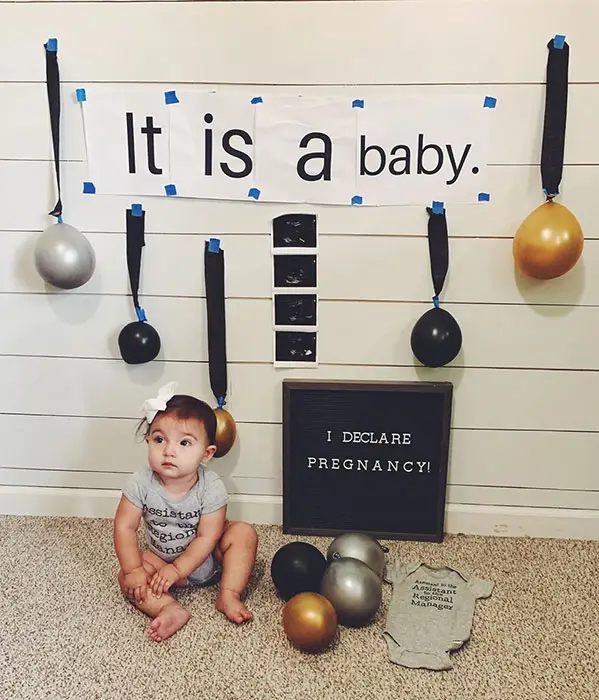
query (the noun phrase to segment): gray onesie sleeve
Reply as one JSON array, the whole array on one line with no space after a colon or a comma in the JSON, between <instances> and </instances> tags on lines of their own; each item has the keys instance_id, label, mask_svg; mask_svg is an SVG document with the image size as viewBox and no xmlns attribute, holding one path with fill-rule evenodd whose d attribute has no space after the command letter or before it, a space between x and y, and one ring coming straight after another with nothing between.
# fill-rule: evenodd
<instances>
[{"instance_id":1,"label":"gray onesie sleeve","mask_svg":"<svg viewBox=\"0 0 599 700\"><path fill-rule=\"evenodd\" d=\"M130 475L123 489L122 493L132 504L141 509L143 508L146 498L150 482L151 472L146 469L134 473Z\"/></svg>"},{"instance_id":2,"label":"gray onesie sleeve","mask_svg":"<svg viewBox=\"0 0 599 700\"><path fill-rule=\"evenodd\" d=\"M202 496L202 506L201 510L202 514L212 513L228 503L228 495L223 481L220 476L213 471L206 469L204 471L204 488Z\"/></svg>"}]
</instances>

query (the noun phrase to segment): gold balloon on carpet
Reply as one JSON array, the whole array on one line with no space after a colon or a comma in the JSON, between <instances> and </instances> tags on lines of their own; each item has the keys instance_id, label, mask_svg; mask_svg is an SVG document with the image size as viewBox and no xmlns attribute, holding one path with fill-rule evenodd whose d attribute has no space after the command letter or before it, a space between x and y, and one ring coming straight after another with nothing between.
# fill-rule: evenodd
<instances>
[{"instance_id":1,"label":"gold balloon on carpet","mask_svg":"<svg viewBox=\"0 0 599 700\"><path fill-rule=\"evenodd\" d=\"M216 436L216 445L217 449L214 456L218 458L224 456L229 452L235 441L237 433L236 428L236 424L231 414L223 408L215 408L214 411L217 421Z\"/></svg>"},{"instance_id":2,"label":"gold balloon on carpet","mask_svg":"<svg viewBox=\"0 0 599 700\"><path fill-rule=\"evenodd\" d=\"M337 626L337 618L335 610L330 601L320 594L313 592L302 592L289 599L283 609L283 627L290 642L298 649L308 652L318 652L324 650L331 642L336 634Z\"/></svg>"},{"instance_id":3,"label":"gold balloon on carpet","mask_svg":"<svg viewBox=\"0 0 599 700\"><path fill-rule=\"evenodd\" d=\"M536 209L522 222L515 235L513 243L513 253L516 264L523 274L538 279L551 279L563 275L573 268L581 256L584 243L583 233L579 222L569 209L555 201L547 201Z\"/></svg>"}]
</instances>

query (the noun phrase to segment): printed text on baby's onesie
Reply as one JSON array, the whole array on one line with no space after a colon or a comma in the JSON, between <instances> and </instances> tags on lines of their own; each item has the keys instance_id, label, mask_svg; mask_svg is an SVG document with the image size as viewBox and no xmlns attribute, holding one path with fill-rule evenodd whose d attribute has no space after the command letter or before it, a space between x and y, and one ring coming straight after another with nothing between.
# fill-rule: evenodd
<instances>
[{"instance_id":1,"label":"printed text on baby's onesie","mask_svg":"<svg viewBox=\"0 0 599 700\"><path fill-rule=\"evenodd\" d=\"M189 511L185 512L158 508L150 508L143 504L143 511L159 517L168 517L182 519L186 519L199 518L200 510Z\"/></svg>"},{"instance_id":2,"label":"printed text on baby's onesie","mask_svg":"<svg viewBox=\"0 0 599 700\"><path fill-rule=\"evenodd\" d=\"M196 534L201 510L185 511L176 511L172 509L149 507L143 503L144 519L151 542L156 551L166 555L176 555L184 552L190 540L194 538ZM148 517L151 515L156 517Z\"/></svg>"},{"instance_id":3,"label":"printed text on baby's onesie","mask_svg":"<svg viewBox=\"0 0 599 700\"><path fill-rule=\"evenodd\" d=\"M454 606L454 599L457 588L454 584L440 583L417 580L412 587L412 597L411 604L420 607L433 607L442 610L452 610Z\"/></svg>"}]
</instances>

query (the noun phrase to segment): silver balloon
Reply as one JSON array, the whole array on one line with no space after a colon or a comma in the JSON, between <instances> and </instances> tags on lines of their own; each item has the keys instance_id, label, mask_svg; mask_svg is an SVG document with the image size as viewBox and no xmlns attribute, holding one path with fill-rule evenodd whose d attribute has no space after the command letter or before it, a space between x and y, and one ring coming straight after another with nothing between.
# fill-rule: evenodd
<instances>
[{"instance_id":1,"label":"silver balloon","mask_svg":"<svg viewBox=\"0 0 599 700\"><path fill-rule=\"evenodd\" d=\"M356 532L348 532L337 536L330 544L327 551L327 560L330 562L342 558L349 557L357 559L368 565L379 577L383 576L386 564L386 559L385 555L389 550L381 545L376 539L367 534Z\"/></svg>"},{"instance_id":2,"label":"silver balloon","mask_svg":"<svg viewBox=\"0 0 599 700\"><path fill-rule=\"evenodd\" d=\"M351 558L343 558L332 561L328 566L321 581L321 594L331 602L336 611L339 623L346 626L354 627L363 626L371 620L380 607L382 600L382 581L373 570L362 561Z\"/></svg>"},{"instance_id":3,"label":"silver balloon","mask_svg":"<svg viewBox=\"0 0 599 700\"><path fill-rule=\"evenodd\" d=\"M64 223L57 223L48 227L39 237L35 247L34 258L35 266L38 273L46 282L58 288L71 289L82 286L91 278L95 270L96 263L94 250L86 237L74 227Z\"/></svg>"}]
</instances>

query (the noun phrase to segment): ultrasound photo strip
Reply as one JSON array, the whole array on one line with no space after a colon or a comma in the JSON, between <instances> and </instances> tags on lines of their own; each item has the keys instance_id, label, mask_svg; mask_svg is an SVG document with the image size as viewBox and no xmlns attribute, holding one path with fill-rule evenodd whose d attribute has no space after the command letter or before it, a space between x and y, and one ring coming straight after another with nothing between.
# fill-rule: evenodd
<instances>
[{"instance_id":1,"label":"ultrasound photo strip","mask_svg":"<svg viewBox=\"0 0 599 700\"><path fill-rule=\"evenodd\" d=\"M272 279L274 362L275 366L294 367L317 366L318 322L318 271L317 220L314 214L286 214L272 219Z\"/></svg>"}]
</instances>

